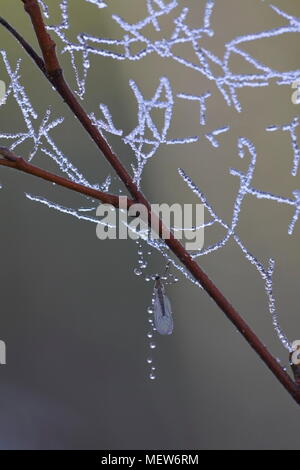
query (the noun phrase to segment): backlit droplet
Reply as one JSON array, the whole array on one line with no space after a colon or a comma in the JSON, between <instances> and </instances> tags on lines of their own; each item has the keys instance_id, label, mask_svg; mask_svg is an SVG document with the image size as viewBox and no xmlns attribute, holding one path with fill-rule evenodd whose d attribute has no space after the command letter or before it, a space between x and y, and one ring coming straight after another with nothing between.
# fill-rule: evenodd
<instances>
[{"instance_id":1,"label":"backlit droplet","mask_svg":"<svg viewBox=\"0 0 300 470\"><path fill-rule=\"evenodd\" d=\"M142 273L141 269L137 268L134 269L134 274L138 276L140 276Z\"/></svg>"},{"instance_id":2,"label":"backlit droplet","mask_svg":"<svg viewBox=\"0 0 300 470\"><path fill-rule=\"evenodd\" d=\"M149 364L152 364L153 360L150 356L147 360L148 365Z\"/></svg>"},{"instance_id":3,"label":"backlit droplet","mask_svg":"<svg viewBox=\"0 0 300 470\"><path fill-rule=\"evenodd\" d=\"M156 378L156 376L152 371L149 376L149 377L151 380L155 380Z\"/></svg>"},{"instance_id":4,"label":"backlit droplet","mask_svg":"<svg viewBox=\"0 0 300 470\"><path fill-rule=\"evenodd\" d=\"M151 306L150 305L147 309L147 313L149 314L153 314L153 307Z\"/></svg>"},{"instance_id":5,"label":"backlit droplet","mask_svg":"<svg viewBox=\"0 0 300 470\"><path fill-rule=\"evenodd\" d=\"M152 341L149 345L151 349L155 349L156 348L156 344L153 342Z\"/></svg>"}]
</instances>

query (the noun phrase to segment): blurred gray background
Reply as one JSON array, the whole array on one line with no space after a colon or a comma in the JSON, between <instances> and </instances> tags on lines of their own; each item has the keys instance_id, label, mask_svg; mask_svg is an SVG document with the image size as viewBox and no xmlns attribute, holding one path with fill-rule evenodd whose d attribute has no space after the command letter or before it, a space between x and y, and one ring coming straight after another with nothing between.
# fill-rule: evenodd
<instances>
[{"instance_id":1,"label":"blurred gray background","mask_svg":"<svg viewBox=\"0 0 300 470\"><path fill-rule=\"evenodd\" d=\"M27 191L75 208L87 202L82 196L1 167L0 180L3 187L0 194L1 232L1 305L0 338L7 344L7 365L0 367L0 449L295 449L299 447L299 408L206 294L181 277L180 282L168 289L174 312L175 330L171 337L160 337L154 356L158 379L150 382L148 375L147 307L151 299L152 285L135 276L133 271L137 264L136 245L131 241L98 241L93 224L85 223L27 200L23 193ZM174 92L201 94L210 89L214 96L208 100L206 132L225 125L231 125L231 131L220 136L221 146L215 150L204 137L196 145L162 147L146 168L142 189L151 202L197 202L176 174L179 166L191 175L220 215L229 223L239 181L229 174L229 168L247 169L249 163L238 158L236 147L237 136L249 137L257 146L258 160L253 183L255 187L287 197L300 185L299 177L289 175L293 156L288 133L266 133L268 125L289 123L299 112L299 108L291 103L291 87L273 84L269 88L241 89L239 96L243 109L242 115L228 107L214 85L199 74L152 54L138 63L116 62L108 58L92 57L85 107L100 116L98 105L101 101L110 107L116 126L128 132L136 126L136 102L127 82L133 78L146 96L151 97L158 85L160 76L169 76ZM299 221L292 237L287 232L293 210L269 201L259 201L249 196L244 203L238 231L248 248L264 263L272 256L276 261L274 288L283 328L291 340L300 338L299 285ZM200 261L201 265L282 363L288 364L287 354L274 333L261 278L233 243ZM1 28L0 43L13 64L22 56L22 81L36 110L43 116L48 106L52 107L53 117L65 116L65 123L51 132L56 142L80 169L94 182L102 182L111 170L76 121L13 39ZM287 22L268 7L268 3L255 0L218 0L211 22L216 36L204 39L204 46L223 58L224 43L239 35L283 26ZM108 0L109 8L101 9L79 0L71 0L71 14L74 36L80 31L110 37L121 37L122 31L110 18L116 12L131 23L145 17L145 2L141 0ZM299 69L299 38L287 35L247 46L247 50L279 70ZM173 138L199 134L198 105L183 101L177 105L170 134ZM37 44L20 0L1 1L0 14L14 25L32 44ZM12 98L0 111L1 132L24 130L24 123ZM114 148L128 168L133 160L131 150L117 139L112 139ZM205 1L179 1L192 7L194 27L200 26ZM300 16L300 4L294 0L274 0L273 4L296 16ZM33 162L42 167L57 171L47 157L40 152ZM62 59L68 81L75 87L69 56L65 54ZM150 274L162 269L162 260L154 255L149 268ZM59 20L58 0L51 2L51 23ZM206 230L206 243L210 245L224 234ZM26 157L32 147L26 143L17 150ZM0 79L8 80L2 62ZM242 74L244 64L237 61L236 68ZM113 190L121 186L114 181Z\"/></svg>"}]
</instances>

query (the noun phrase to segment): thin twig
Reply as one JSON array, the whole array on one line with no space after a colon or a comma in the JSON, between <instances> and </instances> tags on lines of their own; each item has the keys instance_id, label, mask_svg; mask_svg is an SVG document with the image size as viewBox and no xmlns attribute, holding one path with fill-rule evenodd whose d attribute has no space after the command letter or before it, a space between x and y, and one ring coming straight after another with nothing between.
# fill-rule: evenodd
<instances>
[{"instance_id":1,"label":"thin twig","mask_svg":"<svg viewBox=\"0 0 300 470\"><path fill-rule=\"evenodd\" d=\"M62 70L55 52L55 44L47 31L37 0L22 0L26 11L30 16L44 59L44 70L40 63L40 58L24 39L14 32L13 28L4 25L18 40L43 72L84 127L127 188L135 201L144 204L147 208L150 222L151 216L151 206L144 196L138 189L128 172L119 159L112 151L103 137L91 121L86 112L80 104L64 79ZM169 248L174 253L187 269L202 286L240 332L246 340L298 404L300 404L300 389L293 381L244 320L198 265L190 256L181 244L171 233L170 238L165 241ZM19 169L16 162L8 161L5 165ZM160 221L160 228L163 226Z\"/></svg>"},{"instance_id":2,"label":"thin twig","mask_svg":"<svg viewBox=\"0 0 300 470\"><path fill-rule=\"evenodd\" d=\"M36 52L20 34L7 22L4 18L0 17L0 24L6 28L17 40L22 46L29 55L34 61L41 71L46 75L47 73L43 59L39 56Z\"/></svg>"},{"instance_id":3,"label":"thin twig","mask_svg":"<svg viewBox=\"0 0 300 470\"><path fill-rule=\"evenodd\" d=\"M75 191L102 202L103 203L112 205L117 208L119 207L119 197L115 195L106 193L86 186L69 180L57 175L44 170L34 165L30 164L21 157L18 156L5 147L0 147L0 154L6 159L0 159L0 165L8 167L30 174L71 190ZM128 209L135 202L131 199L127 198Z\"/></svg>"}]
</instances>

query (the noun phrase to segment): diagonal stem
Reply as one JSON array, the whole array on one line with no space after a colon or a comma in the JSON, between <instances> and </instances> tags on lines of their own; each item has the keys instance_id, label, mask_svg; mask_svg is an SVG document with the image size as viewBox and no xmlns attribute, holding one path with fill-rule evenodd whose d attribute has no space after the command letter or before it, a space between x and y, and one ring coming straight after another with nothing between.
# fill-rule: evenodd
<instances>
[{"instance_id":1,"label":"diagonal stem","mask_svg":"<svg viewBox=\"0 0 300 470\"><path fill-rule=\"evenodd\" d=\"M0 160L0 165L21 171L54 183L58 185L77 192L98 200L105 204L109 204L117 208L119 207L119 197L115 195L106 193L66 179L53 173L51 173L29 163L6 148L0 146L0 154L5 158ZM127 204L129 208L134 202L133 200L127 198Z\"/></svg>"},{"instance_id":2,"label":"diagonal stem","mask_svg":"<svg viewBox=\"0 0 300 470\"><path fill-rule=\"evenodd\" d=\"M152 213L150 204L138 189L128 172L119 159L112 151L104 138L93 124L84 109L80 104L64 79L62 70L55 52L55 44L47 31L37 0L22 0L26 11L30 17L43 55L44 61L40 58L27 42L6 22L0 21L15 37L22 45L63 99L81 123L130 192L135 202L143 203L148 211L148 217L150 223ZM298 404L300 404L300 387L294 382L264 345L254 332L230 303L203 271L174 236L170 233L170 238L164 241L167 245L188 270L201 285L239 331L246 340ZM16 168L16 162L7 161L5 165ZM160 230L163 224L160 220Z\"/></svg>"}]
</instances>

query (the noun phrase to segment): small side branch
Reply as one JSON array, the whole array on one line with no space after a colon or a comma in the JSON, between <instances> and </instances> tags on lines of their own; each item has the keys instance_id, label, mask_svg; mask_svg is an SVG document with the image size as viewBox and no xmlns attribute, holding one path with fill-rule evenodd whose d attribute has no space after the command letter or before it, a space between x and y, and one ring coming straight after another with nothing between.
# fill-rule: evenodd
<instances>
[{"instance_id":1,"label":"small side branch","mask_svg":"<svg viewBox=\"0 0 300 470\"><path fill-rule=\"evenodd\" d=\"M0 17L0 24L9 31L16 40L20 43L27 53L34 61L41 71L47 76L47 73L43 59L42 59L28 43L7 21L4 18Z\"/></svg>"},{"instance_id":2,"label":"small side branch","mask_svg":"<svg viewBox=\"0 0 300 470\"><path fill-rule=\"evenodd\" d=\"M104 203L112 205L117 208L119 207L119 197L115 195L106 193L83 185L72 181L42 169L34 165L30 164L21 157L18 156L5 147L0 147L0 154L5 158L0 160L0 165L24 172L66 188L77 192L98 200ZM127 203L129 208L135 202L131 199L127 198Z\"/></svg>"}]
</instances>

